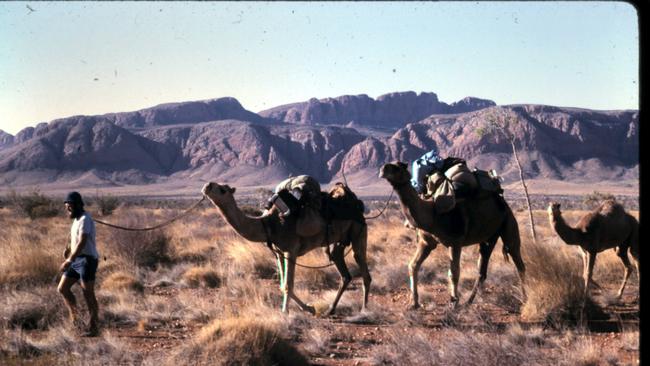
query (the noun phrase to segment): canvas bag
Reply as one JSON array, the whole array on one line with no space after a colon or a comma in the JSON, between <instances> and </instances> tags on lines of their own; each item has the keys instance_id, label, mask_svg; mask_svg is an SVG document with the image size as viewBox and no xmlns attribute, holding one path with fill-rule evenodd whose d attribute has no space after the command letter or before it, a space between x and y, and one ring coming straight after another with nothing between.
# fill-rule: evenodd
<instances>
[{"instance_id":1,"label":"canvas bag","mask_svg":"<svg viewBox=\"0 0 650 366\"><path fill-rule=\"evenodd\" d=\"M457 182L465 184L469 189L475 189L479 186L476 178L474 175L466 165L465 163L457 163L445 171L445 176L453 182Z\"/></svg>"},{"instance_id":2,"label":"canvas bag","mask_svg":"<svg viewBox=\"0 0 650 366\"><path fill-rule=\"evenodd\" d=\"M438 214L451 211L455 207L456 201L453 187L450 180L444 175L439 172L435 172L434 174L430 175L427 184L427 190L432 197L434 204L434 208Z\"/></svg>"},{"instance_id":3,"label":"canvas bag","mask_svg":"<svg viewBox=\"0 0 650 366\"><path fill-rule=\"evenodd\" d=\"M282 182L276 186L276 192L285 189L291 192L295 189L299 189L302 195L300 200L303 204L299 209L296 220L296 234L302 237L310 237L316 235L325 229L325 221L320 213L321 204L320 199L321 195L319 183L312 177L305 175L289 178Z\"/></svg>"},{"instance_id":4,"label":"canvas bag","mask_svg":"<svg viewBox=\"0 0 650 366\"><path fill-rule=\"evenodd\" d=\"M504 192L497 177L487 171L475 169L473 173L478 183L479 188L482 193L495 194L493 193L500 194Z\"/></svg>"}]
</instances>

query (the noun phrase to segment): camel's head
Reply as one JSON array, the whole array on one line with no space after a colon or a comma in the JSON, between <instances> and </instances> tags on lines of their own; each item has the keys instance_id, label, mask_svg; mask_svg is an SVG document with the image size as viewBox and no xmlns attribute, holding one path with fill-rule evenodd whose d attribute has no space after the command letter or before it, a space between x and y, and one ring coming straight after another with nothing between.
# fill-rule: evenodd
<instances>
[{"instance_id":1,"label":"camel's head","mask_svg":"<svg viewBox=\"0 0 650 366\"><path fill-rule=\"evenodd\" d=\"M213 182L209 182L204 185L201 192L215 203L223 202L226 200L232 200L236 189L231 187L227 185L222 185Z\"/></svg>"},{"instance_id":2,"label":"camel's head","mask_svg":"<svg viewBox=\"0 0 650 366\"><path fill-rule=\"evenodd\" d=\"M560 203L555 202L551 202L547 210L549 215L555 217L559 215L560 215Z\"/></svg>"},{"instance_id":3,"label":"camel's head","mask_svg":"<svg viewBox=\"0 0 650 366\"><path fill-rule=\"evenodd\" d=\"M379 173L379 177L387 180L393 185L398 186L403 185L409 183L411 176L408 170L407 164L400 162L394 162L392 163L388 163L382 166Z\"/></svg>"}]
</instances>

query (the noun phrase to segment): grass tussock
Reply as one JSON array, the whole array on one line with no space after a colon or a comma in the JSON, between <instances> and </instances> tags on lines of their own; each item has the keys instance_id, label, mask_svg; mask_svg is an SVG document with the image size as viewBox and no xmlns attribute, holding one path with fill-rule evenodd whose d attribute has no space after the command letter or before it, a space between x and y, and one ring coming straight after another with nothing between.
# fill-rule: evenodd
<instances>
[{"instance_id":1,"label":"grass tussock","mask_svg":"<svg viewBox=\"0 0 650 366\"><path fill-rule=\"evenodd\" d=\"M5 295L0 302L0 322L2 328L23 329L32 330L37 329L44 330L62 320L62 312L61 310L62 302L57 302L59 295L52 289L46 289L29 292L19 292L15 291Z\"/></svg>"},{"instance_id":2,"label":"grass tussock","mask_svg":"<svg viewBox=\"0 0 650 366\"><path fill-rule=\"evenodd\" d=\"M478 365L495 366L533 364L531 365L548 364L549 356L539 347L522 347L511 342L503 336L485 333L460 331L453 329L445 331L445 335L432 341L422 330L417 329L406 332L402 330L391 331L389 343L377 348L370 363L377 365L403 364L432 365Z\"/></svg>"},{"instance_id":3,"label":"grass tussock","mask_svg":"<svg viewBox=\"0 0 650 366\"><path fill-rule=\"evenodd\" d=\"M100 313L100 318L109 326L136 326L142 319L151 324L171 324L181 319L193 317L196 313L193 308L194 303L187 301L183 301L179 298L154 295L139 297L134 297L131 293L125 292L115 292L112 301L101 308Z\"/></svg>"},{"instance_id":4,"label":"grass tussock","mask_svg":"<svg viewBox=\"0 0 650 366\"><path fill-rule=\"evenodd\" d=\"M299 286L304 286L311 290L334 289L338 287L340 281L340 277L334 266L327 257L324 253L324 248L314 250L307 254L298 258L297 263L304 266L319 267L325 265L332 264L331 266L324 268L307 268L296 266L295 282ZM350 273L354 275L355 270L349 266ZM348 256L352 258L352 253Z\"/></svg>"},{"instance_id":5,"label":"grass tussock","mask_svg":"<svg viewBox=\"0 0 650 366\"><path fill-rule=\"evenodd\" d=\"M574 323L580 320L583 315L590 319L604 317L603 312L599 305L590 298L584 299L584 281L581 274L582 270L581 264L577 258L569 253L560 246L552 243L538 244L529 243L526 247L527 276L526 281L527 298L521 310L521 318L528 321L544 321L550 324Z\"/></svg>"},{"instance_id":6,"label":"grass tussock","mask_svg":"<svg viewBox=\"0 0 650 366\"><path fill-rule=\"evenodd\" d=\"M170 263L173 255L169 237L164 230L138 231L128 231L115 229L107 230L103 241L103 245L108 255L117 258L127 266L135 266L152 268L159 264ZM114 224L130 228L147 226L154 222L159 222L161 219L157 217L154 213L144 214L137 211L129 212L128 218L126 215L114 215L115 218L122 218L115 221Z\"/></svg>"},{"instance_id":7,"label":"grass tussock","mask_svg":"<svg viewBox=\"0 0 650 366\"><path fill-rule=\"evenodd\" d=\"M602 351L598 346L589 340L583 340L576 341L572 346L572 351L567 353L564 360L566 364L578 366L598 366L610 364L615 365L617 362L607 362L608 360L603 358Z\"/></svg>"},{"instance_id":8,"label":"grass tussock","mask_svg":"<svg viewBox=\"0 0 650 366\"><path fill-rule=\"evenodd\" d=\"M206 287L213 288L221 286L221 280L220 276L217 271L211 268L207 267L192 267L187 270L182 276L182 282L190 287Z\"/></svg>"},{"instance_id":9,"label":"grass tussock","mask_svg":"<svg viewBox=\"0 0 650 366\"><path fill-rule=\"evenodd\" d=\"M170 239L174 261L178 262L201 263L220 257L224 244L220 238L232 236L232 232L222 224L216 225L212 217L201 215L194 215L191 220L186 220L174 224L167 229Z\"/></svg>"},{"instance_id":10,"label":"grass tussock","mask_svg":"<svg viewBox=\"0 0 650 366\"><path fill-rule=\"evenodd\" d=\"M332 340L331 330L318 328L314 328L307 331L306 336L305 343L303 347L309 354L314 355L321 355L326 353L329 347Z\"/></svg>"},{"instance_id":11,"label":"grass tussock","mask_svg":"<svg viewBox=\"0 0 650 366\"><path fill-rule=\"evenodd\" d=\"M228 275L240 276L249 274L262 279L277 279L277 267L276 260L272 252L264 245L260 243L251 243L239 237L232 236L232 240L229 241L225 249L225 254L230 260L228 268Z\"/></svg>"},{"instance_id":12,"label":"grass tussock","mask_svg":"<svg viewBox=\"0 0 650 366\"><path fill-rule=\"evenodd\" d=\"M118 271L112 273L105 278L101 284L101 289L107 291L132 291L142 293L144 290L144 285L139 281L132 275L122 271Z\"/></svg>"},{"instance_id":13,"label":"grass tussock","mask_svg":"<svg viewBox=\"0 0 650 366\"><path fill-rule=\"evenodd\" d=\"M64 364L74 364L93 365L136 364L141 363L143 358L140 353L131 351L127 344L109 332L105 332L99 337L90 342L80 342L77 336L70 330L63 327L56 327L37 337L16 332L6 335L7 342L0 343L0 355L4 354L22 361L15 364L24 364L27 359L29 364L41 365Z\"/></svg>"},{"instance_id":14,"label":"grass tussock","mask_svg":"<svg viewBox=\"0 0 650 366\"><path fill-rule=\"evenodd\" d=\"M42 231L50 231L46 228L40 228L41 232L22 226L8 228L0 238L0 247L3 253L0 257L0 285L7 285L15 287L52 283L59 272L59 267L63 260L62 254L66 239L56 234L41 238ZM56 247L61 247L61 252L57 253Z\"/></svg>"},{"instance_id":15,"label":"grass tussock","mask_svg":"<svg viewBox=\"0 0 650 366\"><path fill-rule=\"evenodd\" d=\"M178 362L204 365L208 364L221 365L309 365L308 360L293 346L283 338L277 330L271 327L266 323L251 318L230 318L222 320L216 320L201 329L192 343L176 355L174 362Z\"/></svg>"}]
</instances>

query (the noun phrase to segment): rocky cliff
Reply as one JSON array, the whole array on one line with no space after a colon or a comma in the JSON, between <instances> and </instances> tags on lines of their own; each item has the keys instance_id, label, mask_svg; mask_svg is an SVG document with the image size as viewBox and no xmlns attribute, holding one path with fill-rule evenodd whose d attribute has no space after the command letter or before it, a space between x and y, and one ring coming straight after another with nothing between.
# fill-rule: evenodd
<instances>
[{"instance_id":1,"label":"rocky cliff","mask_svg":"<svg viewBox=\"0 0 650 366\"><path fill-rule=\"evenodd\" d=\"M0 133L0 181L10 184L33 183L78 179L82 177L93 184L141 184L165 180L221 180L243 185L270 185L289 175L310 174L322 182L341 178L342 173L370 182L376 180L377 169L387 161L411 161L435 146L443 155L466 158L472 167L497 170L508 180L517 180L518 173L513 163L511 141L505 135L486 128L489 120L503 113L510 113L515 119L505 130L512 136L527 177L592 182L603 180L638 180L639 148L639 111L598 111L537 105L494 106L491 101L468 98L450 105L439 102L434 93L395 93L379 97L376 101L366 96L344 97L308 102L297 107L282 106L260 116L247 111L233 98L224 98L201 102L167 104L135 112L64 118L25 129L15 136ZM290 117L292 108L299 112Z\"/></svg>"},{"instance_id":2,"label":"rocky cliff","mask_svg":"<svg viewBox=\"0 0 650 366\"><path fill-rule=\"evenodd\" d=\"M344 125L349 123L382 127L400 127L412 122L416 122L433 114L447 113L460 113L472 111L497 105L492 101L470 97L464 99L451 105L439 101L435 93L417 93L410 91L382 95L375 100L365 95L346 95L334 98L318 99L313 98L308 101L304 102L285 105L259 112L261 116L288 123L309 124L333 124Z\"/></svg>"}]
</instances>

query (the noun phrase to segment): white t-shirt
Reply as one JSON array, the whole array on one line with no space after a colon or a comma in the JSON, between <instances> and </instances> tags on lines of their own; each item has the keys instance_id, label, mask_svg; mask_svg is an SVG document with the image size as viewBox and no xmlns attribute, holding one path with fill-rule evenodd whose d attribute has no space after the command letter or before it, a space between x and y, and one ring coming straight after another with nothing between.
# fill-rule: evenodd
<instances>
[{"instance_id":1,"label":"white t-shirt","mask_svg":"<svg viewBox=\"0 0 650 366\"><path fill-rule=\"evenodd\" d=\"M82 238L82 234L87 234L88 238L84 247L80 255L88 255L97 258L99 257L96 246L96 239L95 241L96 234L94 222L88 213L84 212L79 218L74 219L71 228L71 252L75 251Z\"/></svg>"}]
</instances>

